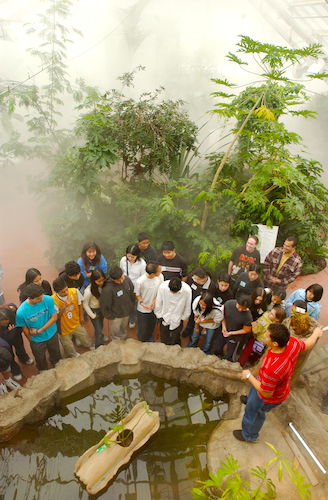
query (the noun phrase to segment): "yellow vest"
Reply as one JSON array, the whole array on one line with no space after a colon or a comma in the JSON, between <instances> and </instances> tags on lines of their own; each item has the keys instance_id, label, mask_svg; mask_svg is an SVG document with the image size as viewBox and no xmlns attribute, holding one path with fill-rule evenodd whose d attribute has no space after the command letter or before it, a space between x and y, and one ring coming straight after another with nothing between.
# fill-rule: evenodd
<instances>
[{"instance_id":1,"label":"yellow vest","mask_svg":"<svg viewBox=\"0 0 328 500\"><path fill-rule=\"evenodd\" d=\"M71 301L70 305L67 305L61 318L61 334L64 336L72 332L79 326L80 322L79 308L77 296L77 292L76 288L68 288L68 295ZM55 303L59 310L62 308L65 301L58 297L55 292L52 296Z\"/></svg>"}]
</instances>

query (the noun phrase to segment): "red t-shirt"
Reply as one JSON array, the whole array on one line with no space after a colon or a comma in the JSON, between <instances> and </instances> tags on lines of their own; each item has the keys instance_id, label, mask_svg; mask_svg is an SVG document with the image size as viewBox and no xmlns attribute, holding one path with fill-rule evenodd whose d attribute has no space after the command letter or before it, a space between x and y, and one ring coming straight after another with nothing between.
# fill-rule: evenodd
<instances>
[{"instance_id":1,"label":"red t-shirt","mask_svg":"<svg viewBox=\"0 0 328 500\"><path fill-rule=\"evenodd\" d=\"M278 404L284 401L287 397L290 391L290 379L300 352L306 349L306 344L301 340L291 337L285 349L282 353L273 353L270 348L262 361L257 379L261 382L261 390L267 392L273 392L273 396L266 398L259 393L258 392L259 397L267 404Z\"/></svg>"}]
</instances>

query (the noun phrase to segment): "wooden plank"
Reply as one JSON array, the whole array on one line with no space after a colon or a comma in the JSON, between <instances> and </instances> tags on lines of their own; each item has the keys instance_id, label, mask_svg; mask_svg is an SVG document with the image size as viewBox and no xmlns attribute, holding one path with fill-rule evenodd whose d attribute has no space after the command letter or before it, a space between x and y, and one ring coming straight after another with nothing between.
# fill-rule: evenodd
<instances>
[{"instance_id":1,"label":"wooden plank","mask_svg":"<svg viewBox=\"0 0 328 500\"><path fill-rule=\"evenodd\" d=\"M319 483L312 470L308 464L305 458L299 449L297 445L287 431L282 431L283 434L288 444L292 450L307 476L312 486L316 486Z\"/></svg>"}]
</instances>

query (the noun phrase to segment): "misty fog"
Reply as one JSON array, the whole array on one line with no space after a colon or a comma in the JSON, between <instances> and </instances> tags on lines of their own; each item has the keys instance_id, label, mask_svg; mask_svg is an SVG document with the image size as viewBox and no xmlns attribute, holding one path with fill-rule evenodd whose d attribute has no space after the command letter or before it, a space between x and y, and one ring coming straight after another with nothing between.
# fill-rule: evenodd
<instances>
[{"instance_id":1,"label":"misty fog","mask_svg":"<svg viewBox=\"0 0 328 500\"><path fill-rule=\"evenodd\" d=\"M203 144L203 152L215 150L215 144L222 134L221 123L205 113L214 108L215 100L210 94L216 89L210 78L225 78L240 85L254 82L252 74L246 73L225 58L228 51L235 52L238 35L247 35L263 42L288 46L287 42L269 22L269 15L265 16L253 6L257 3L244 0L225 1L221 0L112 0L73 0L72 16L64 23L82 31L83 37L76 34L70 36L74 43L68 44L67 72L72 83L77 78L83 78L87 85L99 87L100 92L120 87L117 77L141 64L146 70L137 74L130 95L136 99L141 92L150 92L162 85L165 89L163 99L184 100L191 117L199 127L208 122L202 133L204 137L211 133ZM0 260L4 266L6 275L3 284L7 300L17 300L16 287L23 281L25 270L29 267L38 267L45 271L48 281L57 274L42 255L49 245L37 213L43 210L36 194L28 190L28 177L42 172L46 167L40 160L26 161L17 159L12 167L1 168L1 189ZM38 27L39 16L51 2L38 0L0 0L1 81L24 82L40 86L47 83L46 72L42 72L39 60L26 51L29 47L39 47L40 41L36 35L26 35L28 23ZM324 133L325 117L319 114L317 122L301 117L288 119L288 127L303 137L308 157L321 161L325 171L323 181L328 187L328 166ZM59 125L72 128L78 115L72 102L66 96L64 114ZM312 82L308 86L309 96L328 92L327 84L323 82ZM23 130L22 123L12 120L13 129ZM8 133L1 127L1 142L7 141ZM292 38L292 28L288 34Z\"/></svg>"}]
</instances>

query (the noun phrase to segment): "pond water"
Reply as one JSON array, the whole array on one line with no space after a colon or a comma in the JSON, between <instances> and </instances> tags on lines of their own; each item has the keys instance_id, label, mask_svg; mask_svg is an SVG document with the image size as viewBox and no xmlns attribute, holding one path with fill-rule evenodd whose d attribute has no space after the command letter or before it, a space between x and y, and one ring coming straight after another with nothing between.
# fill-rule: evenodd
<instances>
[{"instance_id":1,"label":"pond water","mask_svg":"<svg viewBox=\"0 0 328 500\"><path fill-rule=\"evenodd\" d=\"M141 375L136 378L118 379L105 386L96 386L61 402L42 424L27 427L10 442L0 444L0 500L72 500L93 498L111 500L192 500L191 490L196 484L198 479L205 479L207 470L206 446L211 433L220 422L222 414L227 408L227 401L214 397L204 390L185 385ZM91 446L97 443L111 427L118 423L119 407L117 397L109 391L119 391L123 385L124 389L120 396L125 415L141 399L145 400L153 411L159 411L161 422L160 430L149 440L147 444L134 454L131 462L121 469L108 488L95 496L90 496L74 474L76 460Z\"/></svg>"}]
</instances>

